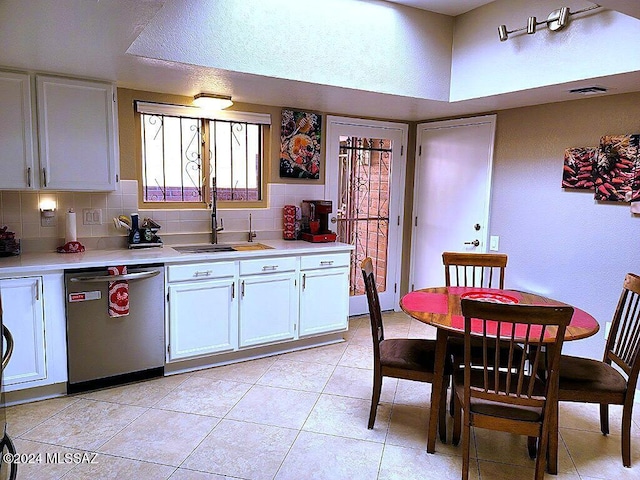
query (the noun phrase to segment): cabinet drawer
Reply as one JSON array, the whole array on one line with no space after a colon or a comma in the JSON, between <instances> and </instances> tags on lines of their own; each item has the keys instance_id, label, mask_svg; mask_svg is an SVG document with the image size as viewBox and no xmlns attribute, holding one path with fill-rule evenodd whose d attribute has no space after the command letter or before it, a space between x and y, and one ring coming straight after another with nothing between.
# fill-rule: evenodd
<instances>
[{"instance_id":1,"label":"cabinet drawer","mask_svg":"<svg viewBox=\"0 0 640 480\"><path fill-rule=\"evenodd\" d=\"M252 260L240 261L240 275L247 275L278 272L289 271L294 271L296 268L296 257L276 257L272 258L268 258Z\"/></svg>"},{"instance_id":2,"label":"cabinet drawer","mask_svg":"<svg viewBox=\"0 0 640 480\"><path fill-rule=\"evenodd\" d=\"M303 256L301 259L301 270L336 267L343 266L349 266L350 262L350 254L345 252L346 253L339 253L315 255Z\"/></svg>"},{"instance_id":3,"label":"cabinet drawer","mask_svg":"<svg viewBox=\"0 0 640 480\"><path fill-rule=\"evenodd\" d=\"M235 262L211 262L209 263L203 263L183 265L174 265L168 266L168 282L174 282L188 280L227 277L235 275Z\"/></svg>"}]
</instances>

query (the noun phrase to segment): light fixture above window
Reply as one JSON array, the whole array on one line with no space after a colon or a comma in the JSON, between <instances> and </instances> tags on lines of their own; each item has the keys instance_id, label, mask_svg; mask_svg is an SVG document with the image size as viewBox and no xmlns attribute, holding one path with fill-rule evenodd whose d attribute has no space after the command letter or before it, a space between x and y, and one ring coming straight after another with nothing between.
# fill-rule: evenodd
<instances>
[{"instance_id":1,"label":"light fixture above window","mask_svg":"<svg viewBox=\"0 0 640 480\"><path fill-rule=\"evenodd\" d=\"M193 101L194 105L202 108L213 109L221 110L229 107L233 105L232 97L231 96L208 93L201 92L195 95Z\"/></svg>"},{"instance_id":2,"label":"light fixture above window","mask_svg":"<svg viewBox=\"0 0 640 480\"><path fill-rule=\"evenodd\" d=\"M498 28L498 32L500 41L504 41L508 40L510 34L518 32L524 31L528 34L534 34L538 25L546 24L548 29L552 31L559 31L566 27L569 23L570 16L582 13L599 8L600 8L600 5L595 5L573 12L572 13L568 7L562 7L551 12L546 20L538 22L535 16L528 17L527 26L512 30L507 30L506 25L500 25Z\"/></svg>"}]
</instances>

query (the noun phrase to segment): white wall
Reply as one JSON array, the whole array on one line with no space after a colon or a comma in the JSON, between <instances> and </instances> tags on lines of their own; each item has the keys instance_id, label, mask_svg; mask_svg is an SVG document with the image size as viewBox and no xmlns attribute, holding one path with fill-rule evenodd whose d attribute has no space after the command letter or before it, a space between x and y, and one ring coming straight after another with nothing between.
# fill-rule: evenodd
<instances>
[{"instance_id":1,"label":"white wall","mask_svg":"<svg viewBox=\"0 0 640 480\"><path fill-rule=\"evenodd\" d=\"M318 0L300 3L287 0L200 1L196 0L176 0L166 4L128 49L128 53L152 58L306 82L437 100L447 100L449 96L450 69L453 21L451 17L380 1L346 0Z\"/></svg>"},{"instance_id":2,"label":"white wall","mask_svg":"<svg viewBox=\"0 0 640 480\"><path fill-rule=\"evenodd\" d=\"M550 13L562 6L568 6L573 12L594 4L583 0L559 2L555 0L499 0L456 18L452 62L451 101L459 101L585 79L594 79L598 77L640 70L640 56L637 49L640 44L640 20L611 10L599 9L571 17L570 24L561 31L553 32L540 25L536 34L530 35L523 33L513 34L506 42L499 42L497 27L504 23L510 31L525 26L529 16L536 16L538 21L545 20Z\"/></svg>"}]
</instances>

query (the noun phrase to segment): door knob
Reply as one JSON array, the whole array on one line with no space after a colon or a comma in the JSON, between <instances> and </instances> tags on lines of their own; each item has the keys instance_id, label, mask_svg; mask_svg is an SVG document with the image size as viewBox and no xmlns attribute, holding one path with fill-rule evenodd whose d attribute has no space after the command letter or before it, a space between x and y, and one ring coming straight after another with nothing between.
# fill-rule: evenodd
<instances>
[{"instance_id":1,"label":"door knob","mask_svg":"<svg viewBox=\"0 0 640 480\"><path fill-rule=\"evenodd\" d=\"M477 239L474 240L469 242L464 242L465 245L473 245L474 247L478 247L480 245L480 241Z\"/></svg>"},{"instance_id":2,"label":"door knob","mask_svg":"<svg viewBox=\"0 0 640 480\"><path fill-rule=\"evenodd\" d=\"M330 222L331 220L331 223L335 224L337 222L337 218L334 216L335 217L331 217Z\"/></svg>"}]
</instances>

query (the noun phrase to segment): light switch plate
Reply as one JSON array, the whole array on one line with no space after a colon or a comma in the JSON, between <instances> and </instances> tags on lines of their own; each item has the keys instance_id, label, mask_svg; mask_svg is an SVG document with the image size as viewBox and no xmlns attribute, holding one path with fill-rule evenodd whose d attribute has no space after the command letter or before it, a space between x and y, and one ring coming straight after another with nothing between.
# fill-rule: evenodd
<instances>
[{"instance_id":1,"label":"light switch plate","mask_svg":"<svg viewBox=\"0 0 640 480\"><path fill-rule=\"evenodd\" d=\"M489 247L490 251L498 251L499 249L499 236L490 236L490 245Z\"/></svg>"}]
</instances>

